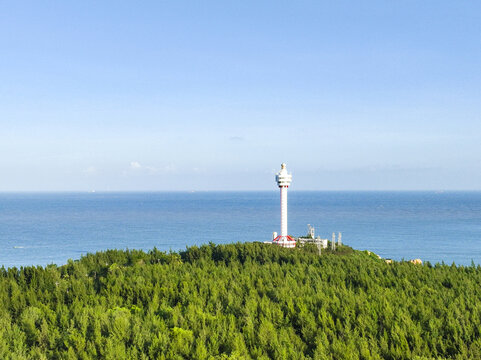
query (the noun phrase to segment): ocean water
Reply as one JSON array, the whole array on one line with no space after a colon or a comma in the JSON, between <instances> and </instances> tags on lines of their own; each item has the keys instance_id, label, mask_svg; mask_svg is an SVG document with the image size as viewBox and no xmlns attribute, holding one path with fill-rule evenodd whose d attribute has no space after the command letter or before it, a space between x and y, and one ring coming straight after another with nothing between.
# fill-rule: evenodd
<instances>
[{"instance_id":1,"label":"ocean water","mask_svg":"<svg viewBox=\"0 0 481 360\"><path fill-rule=\"evenodd\" d=\"M69 259L78 259L83 254L112 248L178 250L194 244L263 241L270 240L273 231L279 231L279 191L260 192L192 192L109 193L0 193L0 265L7 267L31 265L64 264ZM342 232L343 242L357 249L368 249L386 258L399 259L419 258L430 261L470 265L472 261L481 265L481 192L311 192L289 191L289 233L296 236L306 234L308 223L314 226L317 234L330 239L333 232Z\"/></svg>"}]
</instances>

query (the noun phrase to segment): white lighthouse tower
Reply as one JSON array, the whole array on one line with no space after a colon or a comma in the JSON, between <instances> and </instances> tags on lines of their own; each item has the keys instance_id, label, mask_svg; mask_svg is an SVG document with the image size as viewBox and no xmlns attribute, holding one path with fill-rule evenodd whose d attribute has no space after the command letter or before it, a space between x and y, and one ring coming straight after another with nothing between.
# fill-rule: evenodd
<instances>
[{"instance_id":1,"label":"white lighthouse tower","mask_svg":"<svg viewBox=\"0 0 481 360\"><path fill-rule=\"evenodd\" d=\"M280 189L281 220L281 234L273 239L273 243L283 247L287 247L291 248L296 246L296 242L293 238L288 235L287 224L287 190L289 186L292 181L292 174L287 173L286 164L282 163L280 172L276 174L276 181Z\"/></svg>"}]
</instances>

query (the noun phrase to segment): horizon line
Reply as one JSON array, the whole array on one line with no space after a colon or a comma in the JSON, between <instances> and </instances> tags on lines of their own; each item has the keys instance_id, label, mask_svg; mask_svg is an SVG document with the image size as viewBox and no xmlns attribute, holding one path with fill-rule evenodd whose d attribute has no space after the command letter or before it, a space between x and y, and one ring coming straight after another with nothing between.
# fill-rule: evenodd
<instances>
[{"instance_id":1,"label":"horizon line","mask_svg":"<svg viewBox=\"0 0 481 360\"><path fill-rule=\"evenodd\" d=\"M205 190L201 189L197 190L192 189L188 190L0 190L0 194L45 193L84 193L88 194L107 193L176 193L217 192L277 192L277 188L273 189L251 189L229 190ZM436 193L457 192L481 192L481 189L289 189L289 192L432 192Z\"/></svg>"}]
</instances>

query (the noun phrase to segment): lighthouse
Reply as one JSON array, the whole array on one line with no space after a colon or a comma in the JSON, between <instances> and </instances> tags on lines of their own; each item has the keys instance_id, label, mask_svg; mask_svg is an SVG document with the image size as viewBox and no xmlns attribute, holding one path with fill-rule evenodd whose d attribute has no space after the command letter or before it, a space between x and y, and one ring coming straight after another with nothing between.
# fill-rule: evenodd
<instances>
[{"instance_id":1,"label":"lighthouse","mask_svg":"<svg viewBox=\"0 0 481 360\"><path fill-rule=\"evenodd\" d=\"M292 237L288 235L287 224L287 190L289 186L292 181L292 174L287 173L286 165L285 163L281 164L281 168L280 172L276 174L276 180L277 184L280 189L280 196L281 218L281 234L273 239L273 243L283 247L287 247L291 248L296 246L296 241Z\"/></svg>"}]
</instances>

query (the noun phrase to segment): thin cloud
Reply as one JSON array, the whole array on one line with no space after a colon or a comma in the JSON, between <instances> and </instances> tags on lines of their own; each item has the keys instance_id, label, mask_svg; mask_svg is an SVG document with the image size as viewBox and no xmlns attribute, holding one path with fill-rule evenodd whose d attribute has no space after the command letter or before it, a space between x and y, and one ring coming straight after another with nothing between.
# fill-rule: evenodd
<instances>
[{"instance_id":1,"label":"thin cloud","mask_svg":"<svg viewBox=\"0 0 481 360\"><path fill-rule=\"evenodd\" d=\"M130 168L133 169L141 169L142 167L143 166L139 163L140 162L134 161L130 163Z\"/></svg>"},{"instance_id":2,"label":"thin cloud","mask_svg":"<svg viewBox=\"0 0 481 360\"><path fill-rule=\"evenodd\" d=\"M96 173L97 171L95 167L91 166L89 167L88 168L84 170L84 173L88 175L92 175Z\"/></svg>"},{"instance_id":3,"label":"thin cloud","mask_svg":"<svg viewBox=\"0 0 481 360\"><path fill-rule=\"evenodd\" d=\"M174 165L170 164L162 167L158 167L143 165L140 162L136 161L132 161L130 164L130 171L134 171L138 172L138 171L150 174L163 173L176 173L177 171L176 167Z\"/></svg>"}]
</instances>

